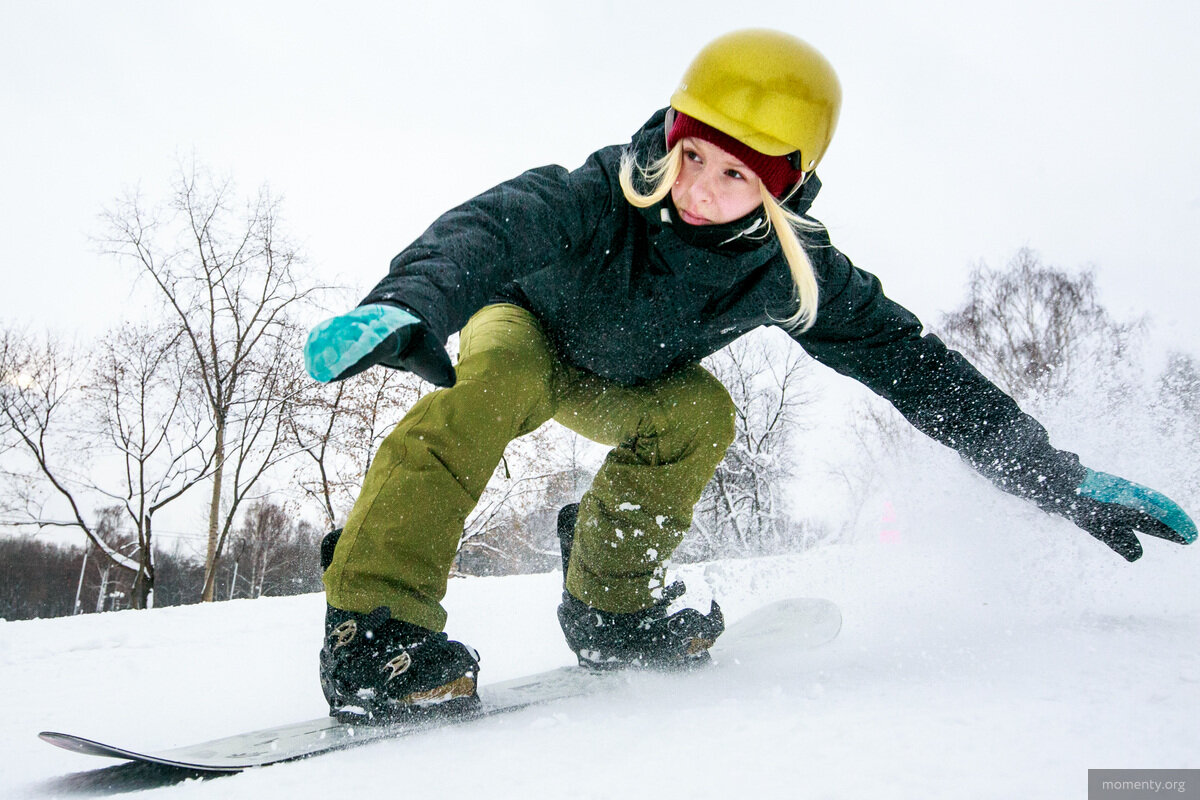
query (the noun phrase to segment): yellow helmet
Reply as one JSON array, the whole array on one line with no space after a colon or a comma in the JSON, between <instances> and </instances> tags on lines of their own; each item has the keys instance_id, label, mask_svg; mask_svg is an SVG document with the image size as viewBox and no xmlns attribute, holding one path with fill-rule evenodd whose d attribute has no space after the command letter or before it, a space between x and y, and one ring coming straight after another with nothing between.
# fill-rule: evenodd
<instances>
[{"instance_id":1,"label":"yellow helmet","mask_svg":"<svg viewBox=\"0 0 1200 800\"><path fill-rule=\"evenodd\" d=\"M793 167L811 173L822 158L834 134L841 103L841 86L831 65L817 50L802 40L785 33L761 28L731 32L711 42L692 60L671 100L672 107L729 135L757 151L770 156L793 156Z\"/></svg>"}]
</instances>

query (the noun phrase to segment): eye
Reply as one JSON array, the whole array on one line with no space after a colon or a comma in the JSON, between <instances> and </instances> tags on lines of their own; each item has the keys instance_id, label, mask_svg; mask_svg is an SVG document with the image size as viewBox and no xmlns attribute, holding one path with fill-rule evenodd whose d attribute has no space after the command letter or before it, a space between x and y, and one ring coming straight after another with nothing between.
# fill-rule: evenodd
<instances>
[{"instance_id":1,"label":"eye","mask_svg":"<svg viewBox=\"0 0 1200 800\"><path fill-rule=\"evenodd\" d=\"M695 162L699 164L702 160L699 154L695 150L691 149L684 149L684 156L687 160Z\"/></svg>"},{"instance_id":2,"label":"eye","mask_svg":"<svg viewBox=\"0 0 1200 800\"><path fill-rule=\"evenodd\" d=\"M738 180L745 180L744 174L738 170L734 169L728 169L725 173L727 177L729 177Z\"/></svg>"}]
</instances>

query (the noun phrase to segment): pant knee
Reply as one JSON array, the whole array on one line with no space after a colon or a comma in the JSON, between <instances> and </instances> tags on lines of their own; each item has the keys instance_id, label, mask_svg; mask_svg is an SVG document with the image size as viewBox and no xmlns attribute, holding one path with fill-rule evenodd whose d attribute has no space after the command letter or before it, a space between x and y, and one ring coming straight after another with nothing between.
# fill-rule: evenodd
<instances>
[{"instance_id":1,"label":"pant knee","mask_svg":"<svg viewBox=\"0 0 1200 800\"><path fill-rule=\"evenodd\" d=\"M654 434L661 455L669 462L688 456L698 457L702 460L717 464L734 440L736 432L735 421L736 408L728 392L718 380L705 370L697 367L689 377L679 393L671 393L660 400L661 420L656 430L639 432Z\"/></svg>"},{"instance_id":2,"label":"pant knee","mask_svg":"<svg viewBox=\"0 0 1200 800\"><path fill-rule=\"evenodd\" d=\"M556 361L538 324L530 313L518 307L500 304L486 307L475 315L462 332L460 360L457 369L457 377L464 394L471 394L476 401L504 416L519 415L538 415L550 412L544 406L551 401Z\"/></svg>"}]
</instances>

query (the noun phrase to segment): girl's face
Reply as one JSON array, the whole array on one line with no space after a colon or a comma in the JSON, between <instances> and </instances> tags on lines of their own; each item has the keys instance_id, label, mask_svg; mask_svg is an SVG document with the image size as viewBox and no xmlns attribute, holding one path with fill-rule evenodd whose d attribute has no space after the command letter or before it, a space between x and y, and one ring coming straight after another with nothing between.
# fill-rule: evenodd
<instances>
[{"instance_id":1,"label":"girl's face","mask_svg":"<svg viewBox=\"0 0 1200 800\"><path fill-rule=\"evenodd\" d=\"M743 162L711 143L699 138L687 137L682 140L683 158L680 174L672 189L672 199L683 221L692 225L710 225L731 222L747 215L761 204L760 179Z\"/></svg>"}]
</instances>

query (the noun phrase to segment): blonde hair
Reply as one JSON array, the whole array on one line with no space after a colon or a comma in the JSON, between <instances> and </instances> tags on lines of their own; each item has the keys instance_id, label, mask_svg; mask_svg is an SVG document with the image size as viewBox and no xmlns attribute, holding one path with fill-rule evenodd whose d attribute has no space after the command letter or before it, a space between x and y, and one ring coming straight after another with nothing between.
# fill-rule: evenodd
<instances>
[{"instance_id":1,"label":"blonde hair","mask_svg":"<svg viewBox=\"0 0 1200 800\"><path fill-rule=\"evenodd\" d=\"M794 333L803 333L815 323L818 305L818 287L811 261L801 241L801 234L807 231L819 230L820 226L787 209L760 183L760 191L769 230L774 229L793 280L797 310L793 315L785 319L775 320ZM681 170L683 154L682 141L667 153L644 167L638 164L631 151L627 150L622 154L619 170L619 182L626 200L635 207L646 208L663 201L670 192ZM643 193L634 184L635 170L648 191Z\"/></svg>"}]
</instances>

